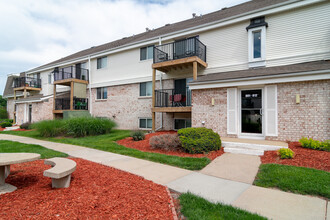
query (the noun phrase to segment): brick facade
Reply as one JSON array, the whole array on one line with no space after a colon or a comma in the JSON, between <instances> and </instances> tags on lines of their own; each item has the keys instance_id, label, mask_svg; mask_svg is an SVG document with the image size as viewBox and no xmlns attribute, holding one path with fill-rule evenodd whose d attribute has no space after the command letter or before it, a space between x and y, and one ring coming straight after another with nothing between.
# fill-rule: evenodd
<instances>
[{"instance_id":1,"label":"brick facade","mask_svg":"<svg viewBox=\"0 0 330 220\"><path fill-rule=\"evenodd\" d=\"M92 89L92 109L93 107L92 115L100 117L106 117L114 120L117 124L119 129L139 129L139 118L152 118L151 106L152 107L152 97L140 97L139 95L140 83L134 83L136 84L131 84L107 87L107 94L108 96L106 100L96 100L96 93L97 89ZM156 128L159 128L161 124L161 114L163 115L163 130L172 130L174 127L174 117L186 117L186 115L169 113L160 113L156 113ZM173 88L173 80L163 80L163 88ZM159 87L159 82L156 83L156 89L160 88Z\"/></svg>"},{"instance_id":2,"label":"brick facade","mask_svg":"<svg viewBox=\"0 0 330 220\"><path fill-rule=\"evenodd\" d=\"M325 80L321 81L312 81L277 84L278 110L278 137L265 137L269 140L297 141L303 136L310 137L319 140L323 140L330 139L330 80ZM218 88L216 89L193 90L192 95L192 101L193 105L192 112L192 127L202 127L202 121L205 121L205 127L211 128L223 137L238 137L235 135L227 135L227 88ZM296 104L296 94L299 94L301 98L301 104ZM215 100L215 106L210 105L213 97Z\"/></svg>"}]
</instances>

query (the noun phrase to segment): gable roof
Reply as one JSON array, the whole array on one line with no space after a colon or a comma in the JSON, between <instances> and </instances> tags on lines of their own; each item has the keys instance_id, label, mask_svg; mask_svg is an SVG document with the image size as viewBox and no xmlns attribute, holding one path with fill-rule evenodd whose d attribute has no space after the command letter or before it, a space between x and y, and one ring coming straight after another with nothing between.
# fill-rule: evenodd
<instances>
[{"instance_id":1,"label":"gable roof","mask_svg":"<svg viewBox=\"0 0 330 220\"><path fill-rule=\"evenodd\" d=\"M205 76L199 76L196 80L192 82L192 84L207 83L207 82L227 80L244 78L253 77L274 76L275 75L295 73L310 72L314 71L329 70L330 73L330 60L324 60L322 61L318 61L301 63L288 65L269 67L264 67L255 69L251 69L236 71L222 72L204 75Z\"/></svg>"},{"instance_id":2,"label":"gable roof","mask_svg":"<svg viewBox=\"0 0 330 220\"><path fill-rule=\"evenodd\" d=\"M290 0L253 0L238 5L223 9L207 14L179 22L163 26L159 28L121 39L87 49L74 53L70 55L30 70L28 71L36 71L40 69L55 65L55 64L64 62L88 56L89 55L116 48L130 44L139 42L154 38L159 37L166 34L172 33L186 29L206 24L218 21L243 14L274 5L285 2L287 2Z\"/></svg>"}]
</instances>

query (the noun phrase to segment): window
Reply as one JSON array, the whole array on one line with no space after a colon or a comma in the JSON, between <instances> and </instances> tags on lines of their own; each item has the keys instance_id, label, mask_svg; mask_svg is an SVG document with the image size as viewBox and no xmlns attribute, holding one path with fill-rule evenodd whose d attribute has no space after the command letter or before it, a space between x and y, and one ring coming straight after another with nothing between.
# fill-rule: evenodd
<instances>
[{"instance_id":1,"label":"window","mask_svg":"<svg viewBox=\"0 0 330 220\"><path fill-rule=\"evenodd\" d=\"M107 88L105 87L100 87L102 88L97 88L97 99L107 99Z\"/></svg>"},{"instance_id":2,"label":"window","mask_svg":"<svg viewBox=\"0 0 330 220\"><path fill-rule=\"evenodd\" d=\"M52 74L48 74L48 84L51 84L52 82Z\"/></svg>"},{"instance_id":3,"label":"window","mask_svg":"<svg viewBox=\"0 0 330 220\"><path fill-rule=\"evenodd\" d=\"M174 119L174 129L177 130L184 128L192 127L191 126L191 119Z\"/></svg>"},{"instance_id":4,"label":"window","mask_svg":"<svg viewBox=\"0 0 330 220\"><path fill-rule=\"evenodd\" d=\"M140 96L152 96L152 82L143 82L145 83L140 83Z\"/></svg>"},{"instance_id":5,"label":"window","mask_svg":"<svg viewBox=\"0 0 330 220\"><path fill-rule=\"evenodd\" d=\"M151 46L140 48L140 60L143 61L141 60L153 59L153 51L154 45L151 45Z\"/></svg>"},{"instance_id":6,"label":"window","mask_svg":"<svg viewBox=\"0 0 330 220\"><path fill-rule=\"evenodd\" d=\"M107 66L107 57L101 57L103 58L98 58L97 61L97 69L100 69L108 67Z\"/></svg>"},{"instance_id":7,"label":"window","mask_svg":"<svg viewBox=\"0 0 330 220\"><path fill-rule=\"evenodd\" d=\"M266 27L267 29L269 23L265 22L265 17L259 17L257 18L251 19L251 21L250 25L246 28L248 32L249 57L249 67L252 67L265 66L266 34Z\"/></svg>"},{"instance_id":8,"label":"window","mask_svg":"<svg viewBox=\"0 0 330 220\"><path fill-rule=\"evenodd\" d=\"M144 129L152 129L152 119L150 118L140 118L139 121L139 128Z\"/></svg>"}]
</instances>

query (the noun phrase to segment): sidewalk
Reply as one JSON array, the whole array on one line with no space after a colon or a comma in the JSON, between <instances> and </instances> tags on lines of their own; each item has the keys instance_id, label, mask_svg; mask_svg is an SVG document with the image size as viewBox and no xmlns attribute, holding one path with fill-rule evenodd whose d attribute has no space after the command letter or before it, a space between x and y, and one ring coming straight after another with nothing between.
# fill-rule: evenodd
<instances>
[{"instance_id":1,"label":"sidewalk","mask_svg":"<svg viewBox=\"0 0 330 220\"><path fill-rule=\"evenodd\" d=\"M248 211L257 213L271 219L305 219L322 220L326 219L327 201L316 197L306 196L270 189L254 186L250 184L231 180L209 175L207 170L209 166L215 168L213 163L203 169L205 172L196 172L131 157L79 146L45 141L25 137L10 135L0 134L0 140L7 140L16 141L24 143L40 145L47 148L66 153L71 156L84 159L109 166L141 176L156 183L164 185L178 192L190 192L200 196L212 202L220 202L238 207ZM328 219L330 220L329 214L328 210ZM225 161L229 163L230 159ZM217 168L221 169L221 165Z\"/></svg>"}]
</instances>

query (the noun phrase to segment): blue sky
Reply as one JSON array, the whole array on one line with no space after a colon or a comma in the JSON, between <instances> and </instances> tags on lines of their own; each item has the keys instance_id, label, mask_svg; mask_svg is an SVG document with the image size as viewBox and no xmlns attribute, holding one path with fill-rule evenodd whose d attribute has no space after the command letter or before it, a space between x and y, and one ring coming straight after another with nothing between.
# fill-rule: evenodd
<instances>
[{"instance_id":1,"label":"blue sky","mask_svg":"<svg viewBox=\"0 0 330 220\"><path fill-rule=\"evenodd\" d=\"M47 63L81 50L105 43L145 31L145 27L152 28L156 28L164 25L168 23L172 23L187 19L192 17L192 13L200 14L204 14L218 10L224 7L228 7L247 1L245 0L233 0L229 1L213 0L167 0L163 1L151 0L120 0L122 1L101 0L0 0L0 92L2 95L6 80L7 74L23 72L30 69Z\"/></svg>"}]
</instances>

